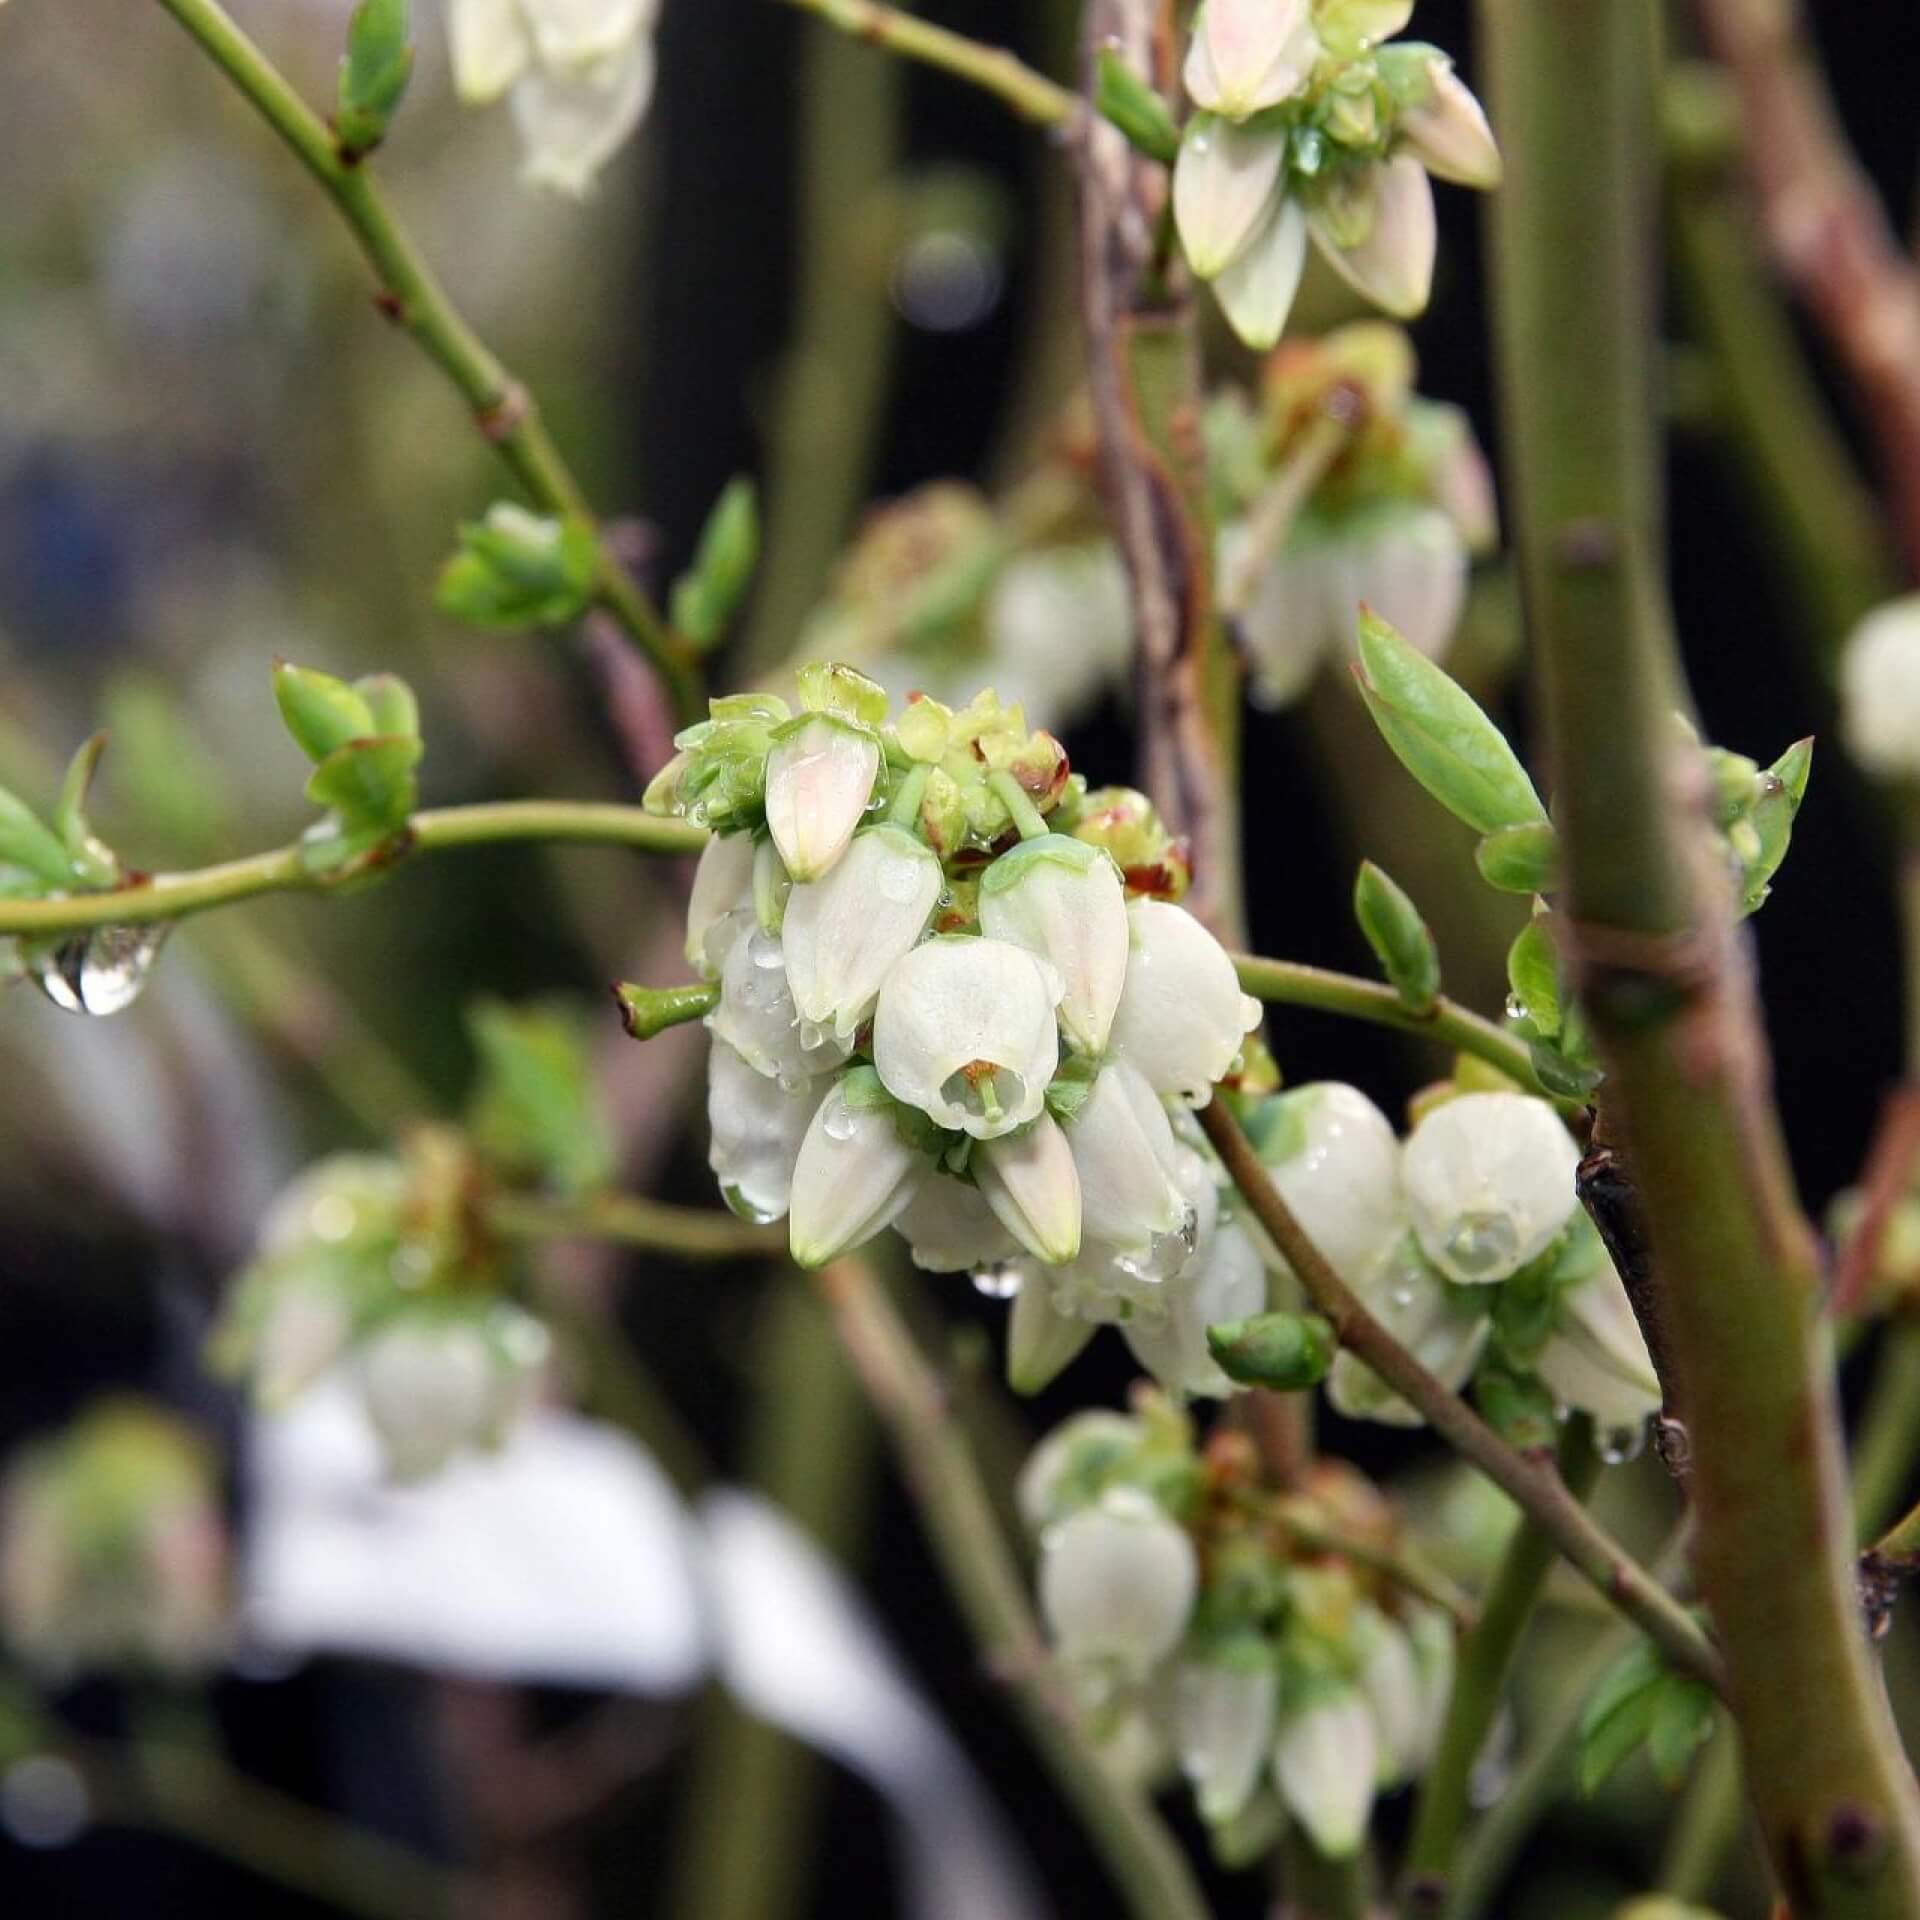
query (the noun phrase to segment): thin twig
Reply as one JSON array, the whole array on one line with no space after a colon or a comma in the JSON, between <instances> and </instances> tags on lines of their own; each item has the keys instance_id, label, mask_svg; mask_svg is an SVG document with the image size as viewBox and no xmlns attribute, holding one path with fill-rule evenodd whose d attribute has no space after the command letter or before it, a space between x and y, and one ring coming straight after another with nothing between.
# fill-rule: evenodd
<instances>
[{"instance_id":1,"label":"thin twig","mask_svg":"<svg viewBox=\"0 0 1920 1920\"><path fill-rule=\"evenodd\" d=\"M1339 1343L1417 1410L1432 1430L1478 1467L1530 1515L1564 1558L1662 1647L1672 1662L1718 1690L1725 1686L1719 1653L1686 1611L1596 1522L1551 1466L1537 1463L1514 1450L1458 1396L1448 1391L1364 1305L1304 1232L1224 1102L1215 1099L1198 1118L1233 1183L1314 1303L1333 1325Z\"/></svg>"},{"instance_id":2,"label":"thin twig","mask_svg":"<svg viewBox=\"0 0 1920 1920\"><path fill-rule=\"evenodd\" d=\"M1361 1566L1446 1612L1462 1630L1471 1628L1479 1615L1473 1600L1453 1582L1410 1550L1364 1540L1340 1528L1310 1499L1290 1496L1272 1500L1250 1495L1247 1506L1253 1512L1309 1552L1338 1556Z\"/></svg>"},{"instance_id":3,"label":"thin twig","mask_svg":"<svg viewBox=\"0 0 1920 1920\"><path fill-rule=\"evenodd\" d=\"M755 1224L716 1208L690 1208L628 1194L597 1194L572 1202L519 1194L501 1194L486 1203L487 1224L508 1238L529 1240L600 1239L698 1261L784 1257L787 1243L784 1231Z\"/></svg>"}]
</instances>

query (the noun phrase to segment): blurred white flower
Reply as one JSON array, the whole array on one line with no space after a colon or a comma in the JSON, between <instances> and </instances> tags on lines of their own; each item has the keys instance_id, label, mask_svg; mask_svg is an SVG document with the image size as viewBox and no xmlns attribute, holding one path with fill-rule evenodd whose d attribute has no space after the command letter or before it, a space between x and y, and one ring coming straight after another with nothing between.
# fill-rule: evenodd
<instances>
[{"instance_id":1,"label":"blurred white flower","mask_svg":"<svg viewBox=\"0 0 1920 1920\"><path fill-rule=\"evenodd\" d=\"M1192 1786L1200 1817L1211 1825L1231 1821L1242 1811L1260 1779L1272 1751L1279 1679L1264 1643L1255 1642L1245 1658L1236 1658L1231 1647L1224 1658L1187 1660L1178 1668L1175 1685L1175 1731L1181 1766Z\"/></svg>"},{"instance_id":2,"label":"blurred white flower","mask_svg":"<svg viewBox=\"0 0 1920 1920\"><path fill-rule=\"evenodd\" d=\"M1189 1266L1166 1285L1162 1312L1140 1311L1120 1323L1133 1357L1170 1393L1183 1397L1229 1397L1235 1387L1211 1356L1205 1336L1209 1326L1258 1314L1267 1306L1267 1278L1264 1260L1250 1236L1234 1221L1219 1224L1194 1254Z\"/></svg>"},{"instance_id":3,"label":"blurred white flower","mask_svg":"<svg viewBox=\"0 0 1920 1920\"><path fill-rule=\"evenodd\" d=\"M1602 1430L1636 1427L1662 1406L1661 1390L1645 1340L1621 1278L1608 1260L1594 1275L1573 1285L1560 1297L1557 1327L1534 1362L1535 1371L1560 1403L1589 1414Z\"/></svg>"},{"instance_id":4,"label":"blurred white flower","mask_svg":"<svg viewBox=\"0 0 1920 1920\"><path fill-rule=\"evenodd\" d=\"M1363 236L1343 245L1341 226L1320 210L1309 210L1308 228L1323 258L1360 294L1395 317L1410 318L1424 310L1430 293L1437 241L1435 209L1429 175L1419 159L1409 152L1376 164L1363 189L1371 203Z\"/></svg>"},{"instance_id":5,"label":"blurred white flower","mask_svg":"<svg viewBox=\"0 0 1920 1920\"><path fill-rule=\"evenodd\" d=\"M1472 1374L1488 1338L1489 1324L1482 1300L1473 1289L1451 1285L1426 1258L1412 1236L1403 1236L1354 1288L1364 1304L1404 1348L1449 1390L1458 1391ZM1330 1404L1345 1417L1407 1427L1419 1425L1422 1416L1350 1352L1337 1354L1327 1384Z\"/></svg>"},{"instance_id":6,"label":"blurred white flower","mask_svg":"<svg viewBox=\"0 0 1920 1920\"><path fill-rule=\"evenodd\" d=\"M1319 54L1309 0L1206 0L1196 18L1184 70L1185 88L1196 106L1235 120L1244 119L1293 96L1305 83Z\"/></svg>"},{"instance_id":7,"label":"blurred white flower","mask_svg":"<svg viewBox=\"0 0 1920 1920\"><path fill-rule=\"evenodd\" d=\"M999 1266L1017 1256L1021 1247L999 1220L980 1188L959 1177L933 1176L923 1181L894 1225L908 1243L914 1264L926 1271L952 1273Z\"/></svg>"},{"instance_id":8,"label":"blurred white flower","mask_svg":"<svg viewBox=\"0 0 1920 1920\"><path fill-rule=\"evenodd\" d=\"M515 1327L532 1331L542 1350L517 1356L478 1316L437 1313L407 1313L382 1324L356 1351L360 1394L393 1479L404 1482L427 1478L469 1448L495 1445L524 1407L525 1377L544 1354L544 1336L534 1323L515 1313Z\"/></svg>"},{"instance_id":9,"label":"blurred white flower","mask_svg":"<svg viewBox=\"0 0 1920 1920\"><path fill-rule=\"evenodd\" d=\"M1361 1650L1359 1685L1373 1715L1378 1743L1378 1785L1385 1789L1412 1777L1422 1763L1427 1711L1427 1694L1409 1635L1376 1608L1367 1605L1356 1618L1354 1633Z\"/></svg>"},{"instance_id":10,"label":"blurred white flower","mask_svg":"<svg viewBox=\"0 0 1920 1920\"><path fill-rule=\"evenodd\" d=\"M1232 1066L1246 1035L1260 1022L1260 1004L1242 991L1230 956L1200 922L1180 906L1138 898L1127 905L1133 943L1126 978L1110 1036L1113 1053L1139 1070L1156 1093L1199 1107L1210 1098L1213 1084Z\"/></svg>"},{"instance_id":11,"label":"blurred white flower","mask_svg":"<svg viewBox=\"0 0 1920 1920\"><path fill-rule=\"evenodd\" d=\"M1048 1432L1027 1458L1014 1488L1016 1506L1025 1525L1036 1537L1082 1502L1073 1497L1076 1481L1087 1466L1131 1454L1145 1439L1145 1427L1138 1418L1106 1408L1089 1408L1073 1414Z\"/></svg>"},{"instance_id":12,"label":"blurred white flower","mask_svg":"<svg viewBox=\"0 0 1920 1920\"><path fill-rule=\"evenodd\" d=\"M1319 1853L1334 1861L1351 1857L1360 1847L1370 1818L1378 1772L1378 1740L1372 1712L1361 1694L1349 1689L1284 1721L1274 1750L1274 1778L1284 1804L1306 1829Z\"/></svg>"},{"instance_id":13,"label":"blurred white flower","mask_svg":"<svg viewBox=\"0 0 1920 1920\"><path fill-rule=\"evenodd\" d=\"M1148 1495L1134 1488L1114 1488L1095 1504L1065 1518L1043 1538L1039 1574L1039 1603L1053 1643L1066 1660L1107 1662L1123 1674L1143 1678L1173 1647L1185 1629L1198 1590L1199 1568L1192 1540Z\"/></svg>"},{"instance_id":14,"label":"blurred white flower","mask_svg":"<svg viewBox=\"0 0 1920 1920\"><path fill-rule=\"evenodd\" d=\"M1848 750L1866 772L1884 780L1920 782L1920 593L1899 598L1872 611L1857 625L1845 643L1840 666L1842 728Z\"/></svg>"},{"instance_id":15,"label":"blurred white flower","mask_svg":"<svg viewBox=\"0 0 1920 1920\"><path fill-rule=\"evenodd\" d=\"M1437 53L1428 67L1430 90L1425 99L1402 110L1398 123L1404 145L1433 177L1475 189L1489 190L1501 183L1502 160L1481 103L1455 72L1451 60Z\"/></svg>"},{"instance_id":16,"label":"blurred white flower","mask_svg":"<svg viewBox=\"0 0 1920 1920\"><path fill-rule=\"evenodd\" d=\"M796 883L818 880L842 857L863 817L880 764L880 745L871 733L824 714L814 714L775 741L766 759L764 800L768 828L790 876Z\"/></svg>"}]
</instances>

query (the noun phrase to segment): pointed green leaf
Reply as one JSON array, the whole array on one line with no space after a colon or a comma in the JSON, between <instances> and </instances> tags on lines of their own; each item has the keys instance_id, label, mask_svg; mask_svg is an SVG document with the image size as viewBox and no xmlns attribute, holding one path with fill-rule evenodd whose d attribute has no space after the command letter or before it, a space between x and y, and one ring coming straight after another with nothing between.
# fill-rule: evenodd
<instances>
[{"instance_id":1,"label":"pointed green leaf","mask_svg":"<svg viewBox=\"0 0 1920 1920\"><path fill-rule=\"evenodd\" d=\"M1539 1038L1551 1040L1559 1032L1562 1019L1560 973L1558 955L1542 914L1536 914L1514 939L1507 956L1507 973L1510 990Z\"/></svg>"},{"instance_id":2,"label":"pointed green leaf","mask_svg":"<svg viewBox=\"0 0 1920 1920\"><path fill-rule=\"evenodd\" d=\"M275 699L288 732L308 758L317 764L350 741L372 735L376 731L369 705L359 693L335 676L282 661L272 669Z\"/></svg>"},{"instance_id":3,"label":"pointed green leaf","mask_svg":"<svg viewBox=\"0 0 1920 1920\"><path fill-rule=\"evenodd\" d=\"M1354 898L1355 916L1386 977L1409 1008L1420 1015L1432 1011L1442 986L1436 942L1412 900L1381 868L1363 860L1356 879Z\"/></svg>"},{"instance_id":4,"label":"pointed green leaf","mask_svg":"<svg viewBox=\"0 0 1920 1920\"><path fill-rule=\"evenodd\" d=\"M1163 165L1172 166L1178 154L1180 133L1165 99L1122 58L1109 47L1099 53L1094 104L1099 114L1117 128L1138 151Z\"/></svg>"},{"instance_id":5,"label":"pointed green leaf","mask_svg":"<svg viewBox=\"0 0 1920 1920\"><path fill-rule=\"evenodd\" d=\"M1479 841L1475 853L1476 864L1484 880L1501 891L1529 894L1551 891L1557 883L1557 839L1554 828L1548 822L1531 822L1490 832Z\"/></svg>"},{"instance_id":6,"label":"pointed green leaf","mask_svg":"<svg viewBox=\"0 0 1920 1920\"><path fill-rule=\"evenodd\" d=\"M720 495L703 528L691 567L674 585L670 602L673 624L695 646L704 648L719 641L749 586L759 555L760 535L756 487L751 479L741 475L730 482Z\"/></svg>"},{"instance_id":7,"label":"pointed green leaf","mask_svg":"<svg viewBox=\"0 0 1920 1920\"><path fill-rule=\"evenodd\" d=\"M46 827L27 805L4 788L0 788L0 865L23 868L45 882L49 888L63 889L72 886L74 876L72 858L58 837Z\"/></svg>"},{"instance_id":8,"label":"pointed green leaf","mask_svg":"<svg viewBox=\"0 0 1920 1920\"><path fill-rule=\"evenodd\" d=\"M1670 1788L1679 1786L1696 1751L1713 1735L1717 1708L1712 1694L1701 1682L1672 1672L1665 1677L1657 1691L1647 1741L1649 1758L1658 1777Z\"/></svg>"},{"instance_id":9,"label":"pointed green leaf","mask_svg":"<svg viewBox=\"0 0 1920 1920\"><path fill-rule=\"evenodd\" d=\"M353 683L353 689L366 702L372 722L370 732L381 736L404 737L417 736L420 730L417 700L406 681L390 672L363 677Z\"/></svg>"}]
</instances>

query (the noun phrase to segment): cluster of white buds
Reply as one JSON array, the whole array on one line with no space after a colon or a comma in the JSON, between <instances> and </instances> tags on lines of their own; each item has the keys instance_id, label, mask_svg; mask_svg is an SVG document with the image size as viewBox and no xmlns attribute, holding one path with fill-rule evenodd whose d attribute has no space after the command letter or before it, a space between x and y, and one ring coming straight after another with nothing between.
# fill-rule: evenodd
<instances>
[{"instance_id":1,"label":"cluster of white buds","mask_svg":"<svg viewBox=\"0 0 1920 1920\"><path fill-rule=\"evenodd\" d=\"M1577 1146L1547 1102L1515 1091L1451 1092L1428 1102L1403 1145L1384 1114L1352 1087L1325 1082L1274 1095L1250 1116L1249 1131L1279 1190L1312 1240L1395 1337L1450 1389L1460 1390L1481 1371L1486 1389L1518 1382L1553 1408L1588 1413L1608 1451L1630 1452L1662 1397L1646 1345L1620 1279L1576 1196ZM1348 1417L1401 1425L1418 1424L1417 1412L1349 1353L1334 1360L1327 1387L1335 1409Z\"/></svg>"},{"instance_id":2,"label":"cluster of white buds","mask_svg":"<svg viewBox=\"0 0 1920 1920\"><path fill-rule=\"evenodd\" d=\"M1249 656L1254 697L1267 706L1284 705L1303 693L1323 663L1352 658L1360 608L1368 607L1429 658L1440 658L1450 645L1465 605L1471 561L1491 550L1499 537L1491 476L1464 412L1415 392L1416 361L1405 332L1389 323L1363 320L1314 340L1284 343L1265 363L1257 405L1229 389L1209 411L1210 474L1223 511L1218 574ZM1291 516L1277 540L1266 523L1275 497L1288 502ZM1311 487L1299 498L1304 473Z\"/></svg>"},{"instance_id":3,"label":"cluster of white buds","mask_svg":"<svg viewBox=\"0 0 1920 1920\"><path fill-rule=\"evenodd\" d=\"M11 1652L54 1679L97 1668L133 1668L179 1674L216 1664L226 1647L229 1594L227 1542L219 1506L216 1465L200 1436L169 1412L137 1399L103 1399L61 1433L21 1451L0 1486L0 1633Z\"/></svg>"},{"instance_id":4,"label":"cluster of white buds","mask_svg":"<svg viewBox=\"0 0 1920 1920\"><path fill-rule=\"evenodd\" d=\"M638 126L651 100L657 67L653 40L660 0L450 0L448 22L455 84L463 101L480 106L507 97L524 146L526 177L535 183L578 198L588 191L602 166Z\"/></svg>"},{"instance_id":5,"label":"cluster of white buds","mask_svg":"<svg viewBox=\"0 0 1920 1920\"><path fill-rule=\"evenodd\" d=\"M1371 1572L1398 1537L1392 1510L1352 1467L1319 1462L1303 1490L1282 1496L1263 1486L1246 1436L1223 1430L1196 1456L1191 1424L1166 1401L1149 1393L1132 1416L1100 1411L1075 1416L1040 1444L1020 1479L1020 1510L1039 1540L1038 1593L1051 1644L1108 1762L1149 1785L1182 1771L1224 1857L1250 1851L1286 1817L1298 1820L1327 1858L1349 1858L1362 1844L1376 1796L1414 1778L1429 1762L1452 1679L1453 1626L1442 1612ZM1319 1546L1301 1555L1284 1520L1311 1512ZM1325 1546L1334 1534L1354 1541L1354 1559Z\"/></svg>"},{"instance_id":6,"label":"cluster of white buds","mask_svg":"<svg viewBox=\"0 0 1920 1920\"><path fill-rule=\"evenodd\" d=\"M1920 593L1891 601L1868 614L1848 637L1842 656L1840 679L1843 733L1848 749L1862 768L1878 779L1909 786L1920 782Z\"/></svg>"},{"instance_id":7,"label":"cluster of white buds","mask_svg":"<svg viewBox=\"0 0 1920 1920\"><path fill-rule=\"evenodd\" d=\"M366 1154L337 1155L312 1166L278 1197L262 1222L255 1261L239 1276L210 1352L220 1372L247 1380L256 1406L276 1412L337 1366L349 1368L391 1475L403 1481L425 1478L468 1449L498 1447L536 1394L551 1344L543 1324L504 1296L497 1256L472 1212L468 1159L455 1136L425 1128L409 1139L406 1159Z\"/></svg>"},{"instance_id":8,"label":"cluster of white buds","mask_svg":"<svg viewBox=\"0 0 1920 1920\"><path fill-rule=\"evenodd\" d=\"M1203 0L1185 66L1185 87L1195 107L1183 135L1172 182L1174 211L1185 254L1196 275L1212 284L1224 314L1244 342L1263 350L1278 341L1297 292L1310 238L1327 263L1361 295L1397 318L1418 314L1428 301L1435 255L1436 221L1429 176L1483 189L1499 181L1500 157L1481 107L1440 50L1416 43L1382 44L1406 25L1413 0Z\"/></svg>"},{"instance_id":9,"label":"cluster of white buds","mask_svg":"<svg viewBox=\"0 0 1920 1920\"><path fill-rule=\"evenodd\" d=\"M687 956L712 983L711 1161L730 1206L759 1221L788 1215L794 1258L815 1267L896 1225L923 1268L979 1274L985 1291L1019 1292L1014 1373L1029 1385L1064 1363L1100 1321L1126 1321L1150 1362L1185 1390L1225 1390L1204 1349L1206 1321L1259 1310L1266 1290L1259 1255L1221 1215L1215 1167L1178 1124L1233 1067L1259 1015L1219 942L1170 897L1185 885L1185 858L1138 794L1083 791L1057 742L985 693L961 711L916 698L891 720L883 691L844 666L804 671L799 714L764 696L718 701L650 791L648 805L689 814L717 829L695 878Z\"/></svg>"}]
</instances>

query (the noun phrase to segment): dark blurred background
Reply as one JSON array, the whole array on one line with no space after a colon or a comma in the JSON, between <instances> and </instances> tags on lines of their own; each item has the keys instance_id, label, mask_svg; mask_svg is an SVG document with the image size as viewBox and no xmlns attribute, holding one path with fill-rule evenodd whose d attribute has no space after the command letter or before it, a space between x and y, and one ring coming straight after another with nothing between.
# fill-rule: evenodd
<instances>
[{"instance_id":1,"label":"dark blurred background","mask_svg":"<svg viewBox=\"0 0 1920 1920\"><path fill-rule=\"evenodd\" d=\"M271 722L266 665L280 654L346 673L397 667L426 702L429 799L633 789L589 656L548 638L476 638L433 611L430 582L454 528L503 489L433 373L373 315L360 267L307 182L155 7L19 0L0 15L0 781L37 792L102 715L117 728L103 781L102 826L136 863L199 859L283 840L301 821L295 763ZM1066 167L1049 141L942 76L901 70L769 0L664 0L659 91L647 126L582 208L518 188L510 128L451 102L436 8L422 0L420 77L380 171L479 327L530 380L603 507L635 516L657 580L682 566L715 493L737 471L764 476L773 547L743 648L778 657L859 505L949 474L998 483L1019 474L1075 379ZM264 906L180 933L162 991L108 1029L62 1018L22 986L0 1002L0 1447L67 1416L105 1383L154 1388L236 1440L239 1415L196 1364L208 1313L268 1194L306 1158L371 1134L311 1063L366 1032L451 1110L472 1070L459 1012L470 995L597 994L672 917L671 893L615 855L510 852L423 864L373 896ZM481 1863L489 1915L693 1915L686 1852L733 1782L778 1781L736 1812L732 1848L778 1853L767 1915L903 1912L875 1798L851 1773L743 1731L711 1696L621 1706L622 1767L548 1826L515 1818L513 1767L602 1714L603 1700L320 1656L289 1672L222 1680L210 1702L235 1759L262 1780L431 1852ZM768 1298L757 1274L634 1260L601 1282L697 1456L794 1500L853 1576L1030 1852L1058 1914L1111 1911L1100 1874L972 1655L875 1435L832 1383L817 1421L768 1432L767 1381L819 1359L820 1328ZM1901 1006L1887 840L1870 794L1824 747L1785 873L1756 930L1786 1124L1804 1194L1817 1210L1854 1178L1899 1052ZM1454 990L1497 1006L1499 947L1415 790L1390 770L1335 687L1296 709L1250 716L1245 794L1253 945L1263 952L1365 970L1347 904L1354 858L1376 853L1435 911ZM1717 433L1675 302L1671 579L1696 695L1710 737L1765 759L1832 716L1819 662L1838 636L1814 631ZM55 1850L0 1837L0 1908L21 1915L318 1915L332 1911L169 1838L102 1829ZM1901 227L1914 207L1920 26L1903 0L1812 8L1846 125ZM1478 205L1443 188L1440 278L1416 337L1425 393L1463 405L1496 452ZM1512 1896L1513 1914L1601 1911L1645 1868L1630 1799L1549 1827ZM699 1147L677 1120L687 1080L606 1046L640 1179L690 1202L710 1195ZM1276 1009L1269 1036L1288 1080L1353 1079L1390 1107L1431 1070L1388 1036ZM239 0L234 9L313 99L330 90L345 0ZM939 19L1067 73L1074 9L1065 0L941 0ZM1004 1310L955 1282L919 1290L922 1325L992 1377ZM1102 1341L1021 1419L1036 1432L1079 1405L1117 1402L1133 1375L1117 1342ZM1108 697L1069 736L1076 765L1123 778L1132 752L1125 702ZM1412 31L1473 62L1469 6L1422 0ZM104 1683L61 1700L74 1727L110 1736L132 1708ZM1327 1444L1387 1473L1420 1448L1331 1422ZM1617 1883L1569 1888L1553 1861L1568 1832ZM927 235L964 238L962 285L927 280ZM1213 1877L1221 1914L1262 1911L1258 1876ZM230 926L253 914L299 971L292 983Z\"/></svg>"}]
</instances>

